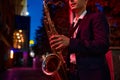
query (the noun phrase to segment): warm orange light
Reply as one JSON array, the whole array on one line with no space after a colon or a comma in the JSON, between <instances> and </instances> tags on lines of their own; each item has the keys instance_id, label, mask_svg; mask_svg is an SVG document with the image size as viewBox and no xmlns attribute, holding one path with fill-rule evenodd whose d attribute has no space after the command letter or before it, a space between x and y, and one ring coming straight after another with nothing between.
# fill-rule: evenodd
<instances>
[{"instance_id":1,"label":"warm orange light","mask_svg":"<svg viewBox=\"0 0 120 80\"><path fill-rule=\"evenodd\" d=\"M23 30L19 29L21 30L16 30L13 34L13 42L14 48L16 48L21 49L23 44L24 44L24 37Z\"/></svg>"},{"instance_id":2,"label":"warm orange light","mask_svg":"<svg viewBox=\"0 0 120 80\"><path fill-rule=\"evenodd\" d=\"M17 33L15 34L18 36L21 34Z\"/></svg>"},{"instance_id":3,"label":"warm orange light","mask_svg":"<svg viewBox=\"0 0 120 80\"><path fill-rule=\"evenodd\" d=\"M18 40L19 43L23 41L19 40Z\"/></svg>"},{"instance_id":4,"label":"warm orange light","mask_svg":"<svg viewBox=\"0 0 120 80\"><path fill-rule=\"evenodd\" d=\"M13 59L14 57L14 51L12 50L10 50L10 59Z\"/></svg>"},{"instance_id":5,"label":"warm orange light","mask_svg":"<svg viewBox=\"0 0 120 80\"><path fill-rule=\"evenodd\" d=\"M21 47L22 46L18 45L18 49L21 49Z\"/></svg>"},{"instance_id":6,"label":"warm orange light","mask_svg":"<svg viewBox=\"0 0 120 80\"><path fill-rule=\"evenodd\" d=\"M20 39L20 36L17 36L17 39Z\"/></svg>"},{"instance_id":7,"label":"warm orange light","mask_svg":"<svg viewBox=\"0 0 120 80\"><path fill-rule=\"evenodd\" d=\"M22 33L22 30L19 30L20 33Z\"/></svg>"}]
</instances>

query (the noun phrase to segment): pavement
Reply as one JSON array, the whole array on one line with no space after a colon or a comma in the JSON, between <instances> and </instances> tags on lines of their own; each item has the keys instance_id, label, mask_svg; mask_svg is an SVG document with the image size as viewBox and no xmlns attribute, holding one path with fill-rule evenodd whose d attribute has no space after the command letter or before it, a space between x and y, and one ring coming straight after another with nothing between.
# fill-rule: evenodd
<instances>
[{"instance_id":1,"label":"pavement","mask_svg":"<svg viewBox=\"0 0 120 80\"><path fill-rule=\"evenodd\" d=\"M51 76L48 76L43 73L41 69L37 69L26 67L15 67L10 69L9 69L1 73L3 74L0 74L0 80L53 80L55 79Z\"/></svg>"}]
</instances>

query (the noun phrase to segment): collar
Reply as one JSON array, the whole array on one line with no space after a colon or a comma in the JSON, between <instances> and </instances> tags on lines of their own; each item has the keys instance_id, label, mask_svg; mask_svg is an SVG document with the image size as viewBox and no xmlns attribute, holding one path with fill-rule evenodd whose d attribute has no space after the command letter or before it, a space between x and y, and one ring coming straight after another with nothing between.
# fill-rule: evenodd
<instances>
[{"instance_id":1,"label":"collar","mask_svg":"<svg viewBox=\"0 0 120 80\"><path fill-rule=\"evenodd\" d=\"M87 10L85 10L79 17L77 20L76 17L74 18L73 22L75 22L79 20L79 19L83 19L87 12Z\"/></svg>"}]
</instances>

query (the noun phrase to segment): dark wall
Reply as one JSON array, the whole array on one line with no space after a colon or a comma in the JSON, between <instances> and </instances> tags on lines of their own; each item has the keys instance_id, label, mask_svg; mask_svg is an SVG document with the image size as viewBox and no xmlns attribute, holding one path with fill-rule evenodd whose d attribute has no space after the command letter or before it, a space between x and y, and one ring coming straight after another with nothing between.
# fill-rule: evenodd
<instances>
[{"instance_id":1,"label":"dark wall","mask_svg":"<svg viewBox=\"0 0 120 80\"><path fill-rule=\"evenodd\" d=\"M12 2L9 0L0 0L0 70L4 70L5 69L7 65L6 64L6 56L10 49L12 45L12 35L14 27L14 7L13 2Z\"/></svg>"}]
</instances>

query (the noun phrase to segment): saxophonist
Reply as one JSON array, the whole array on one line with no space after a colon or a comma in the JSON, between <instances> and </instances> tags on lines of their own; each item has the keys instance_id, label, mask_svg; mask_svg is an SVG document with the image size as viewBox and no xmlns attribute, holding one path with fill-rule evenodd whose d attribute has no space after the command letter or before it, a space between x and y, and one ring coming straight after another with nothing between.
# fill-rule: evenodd
<instances>
[{"instance_id":1,"label":"saxophonist","mask_svg":"<svg viewBox=\"0 0 120 80\"><path fill-rule=\"evenodd\" d=\"M70 32L69 30L70 36L71 37L63 36L65 35L54 34L49 38L51 47L57 50L61 50L65 48L69 49L68 50L68 57L67 61L69 61L68 67L71 68L72 64L73 65L76 67L71 71L69 71L69 80L110 80L110 74L108 66L105 55L107 53L109 46L109 26L105 16L103 13L96 12L94 13L87 10L87 5L89 2L89 0L69 0L70 9L72 10L75 15L75 19L74 17L73 22L74 23L72 27L70 27Z\"/></svg>"}]
</instances>

